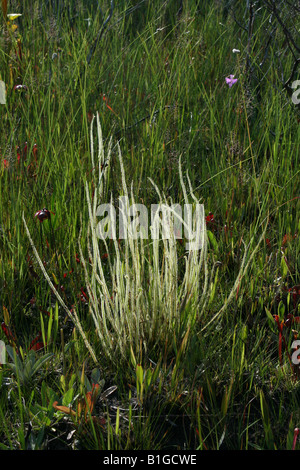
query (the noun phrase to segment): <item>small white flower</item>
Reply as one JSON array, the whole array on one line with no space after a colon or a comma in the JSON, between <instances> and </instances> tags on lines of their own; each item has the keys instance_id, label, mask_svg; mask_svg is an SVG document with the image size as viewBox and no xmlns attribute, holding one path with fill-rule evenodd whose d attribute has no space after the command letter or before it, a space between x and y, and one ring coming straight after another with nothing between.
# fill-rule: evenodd
<instances>
[{"instance_id":1,"label":"small white flower","mask_svg":"<svg viewBox=\"0 0 300 470\"><path fill-rule=\"evenodd\" d=\"M239 80L234 78L235 75L231 75L233 74L229 75L229 77L226 77L225 80L229 87L231 88L231 87Z\"/></svg>"},{"instance_id":2,"label":"small white flower","mask_svg":"<svg viewBox=\"0 0 300 470\"><path fill-rule=\"evenodd\" d=\"M240 50L239 49L235 49L235 48L231 51L234 53L240 53Z\"/></svg>"},{"instance_id":3,"label":"small white flower","mask_svg":"<svg viewBox=\"0 0 300 470\"><path fill-rule=\"evenodd\" d=\"M6 104L6 87L4 82L0 80L0 104Z\"/></svg>"},{"instance_id":4,"label":"small white flower","mask_svg":"<svg viewBox=\"0 0 300 470\"><path fill-rule=\"evenodd\" d=\"M12 21L21 16L23 15L19 13L10 13L12 14L7 14L7 18L8 17L10 21Z\"/></svg>"}]
</instances>

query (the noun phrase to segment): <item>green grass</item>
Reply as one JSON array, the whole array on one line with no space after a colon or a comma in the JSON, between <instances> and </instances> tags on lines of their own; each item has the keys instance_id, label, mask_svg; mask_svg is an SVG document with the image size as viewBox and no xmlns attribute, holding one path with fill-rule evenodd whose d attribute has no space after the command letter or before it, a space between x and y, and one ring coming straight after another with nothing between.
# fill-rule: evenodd
<instances>
[{"instance_id":1,"label":"green grass","mask_svg":"<svg viewBox=\"0 0 300 470\"><path fill-rule=\"evenodd\" d=\"M7 104L0 106L0 317L9 329L0 331L0 339L8 346L7 363L0 366L0 447L4 449L180 449L292 449L295 428L299 426L299 378L297 367L290 364L292 344L299 328L297 320L289 328L288 315L299 316L299 112L282 90L276 48L269 49L269 60L275 67L259 67L269 16L263 9L253 36L251 56L255 74L265 74L258 90L254 75L247 76L245 63L248 36L229 16L224 20L221 2L184 2L182 16L177 16L176 2L147 2L135 11L136 2L118 2L88 66L86 61L92 44L109 12L109 1L102 12L91 1L77 4L72 22L61 2L10 2L8 12L23 12L15 32L1 17L0 62L1 79L7 86ZM185 241L98 241L96 233L96 205L112 201L118 208L118 197L127 193L130 201L149 207L161 199L169 203L199 203L204 204L202 249L198 253L185 251ZM290 52L284 49L283 74L288 78L293 62ZM45 207L50 211L50 218L40 222L34 214ZM239 81L230 89L224 78L233 73ZM109 158L99 186L99 167ZM284 324L282 341L274 315ZM26 91L13 90L16 83L28 86ZM31 350L35 337L38 351ZM241 50L240 54L232 54L233 47ZM52 8L61 4L62 13ZM93 384L98 386L96 397Z\"/></svg>"}]
</instances>

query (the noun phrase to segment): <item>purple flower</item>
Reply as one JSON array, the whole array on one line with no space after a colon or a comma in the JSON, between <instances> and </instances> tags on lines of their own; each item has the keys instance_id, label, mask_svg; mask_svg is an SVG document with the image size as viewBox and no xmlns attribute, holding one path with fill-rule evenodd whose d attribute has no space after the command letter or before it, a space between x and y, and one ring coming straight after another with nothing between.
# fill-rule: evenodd
<instances>
[{"instance_id":1,"label":"purple flower","mask_svg":"<svg viewBox=\"0 0 300 470\"><path fill-rule=\"evenodd\" d=\"M238 79L234 79L234 75L228 75L230 76L225 78L226 82L230 88L238 81Z\"/></svg>"}]
</instances>

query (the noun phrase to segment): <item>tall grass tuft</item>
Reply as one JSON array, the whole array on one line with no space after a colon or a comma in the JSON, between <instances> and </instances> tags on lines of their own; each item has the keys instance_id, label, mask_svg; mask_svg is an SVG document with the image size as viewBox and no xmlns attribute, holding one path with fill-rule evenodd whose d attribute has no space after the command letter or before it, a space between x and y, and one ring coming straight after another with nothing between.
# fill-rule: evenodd
<instances>
[{"instance_id":1,"label":"tall grass tuft","mask_svg":"<svg viewBox=\"0 0 300 470\"><path fill-rule=\"evenodd\" d=\"M92 202L89 193L88 183L86 183L86 191L89 210L89 231L91 268L90 272L81 250L81 260L85 267L86 281L90 298L90 311L94 321L99 339L106 353L111 357L118 351L124 357L132 346L136 354L141 346L147 352L158 345L172 344L174 337L181 340L199 317L199 313L205 304L208 286L207 273L207 243L204 210L200 211L200 224L203 229L195 242L200 244L200 250L189 250L185 255L185 268L183 277L179 274L178 251L174 230L173 218L169 217L169 236L161 240L157 238L150 241L141 238L135 239L128 233L124 240L123 246L113 237L114 256L110 253L105 239L103 244L108 254L108 270L104 267L99 245L99 237L97 221L97 208L100 203L103 192L103 181L101 169L104 164L104 157L101 127L97 113L97 123L99 146L99 165L100 171L98 189L94 193ZM121 152L118 145L118 151L123 191L127 207L120 207L123 214L129 214L129 204L135 204L133 188L129 191L127 186ZM174 209L152 180L151 181L157 192L160 206L171 213ZM187 204L188 198L180 167L180 180ZM154 234L154 227L159 228L160 222L156 212L154 223L150 228ZM94 154L92 145L92 165L94 165ZM110 161L110 149L105 161ZM130 216L126 222L130 231ZM116 226L112 226L112 232L116 233ZM198 221L194 218L193 229ZM194 203L199 203L193 194ZM200 282L204 276L204 284ZM187 309L191 313L186 316ZM181 219L184 225L188 224Z\"/></svg>"}]
</instances>

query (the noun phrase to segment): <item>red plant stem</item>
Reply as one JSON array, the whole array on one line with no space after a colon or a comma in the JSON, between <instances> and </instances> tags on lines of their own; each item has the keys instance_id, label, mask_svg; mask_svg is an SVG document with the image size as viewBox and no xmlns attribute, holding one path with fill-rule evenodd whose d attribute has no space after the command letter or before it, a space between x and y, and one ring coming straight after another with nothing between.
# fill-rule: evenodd
<instances>
[{"instance_id":1,"label":"red plant stem","mask_svg":"<svg viewBox=\"0 0 300 470\"><path fill-rule=\"evenodd\" d=\"M284 324L282 321L280 324L278 315L275 315L274 318L277 324L279 333L279 358L281 367L283 365L282 360L282 345L283 345L285 349L288 356L289 362L292 370L293 372L293 367L287 345L283 333L283 328Z\"/></svg>"}]
</instances>

